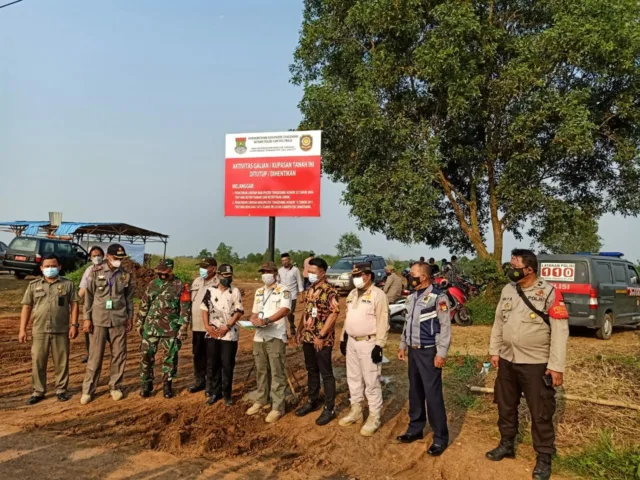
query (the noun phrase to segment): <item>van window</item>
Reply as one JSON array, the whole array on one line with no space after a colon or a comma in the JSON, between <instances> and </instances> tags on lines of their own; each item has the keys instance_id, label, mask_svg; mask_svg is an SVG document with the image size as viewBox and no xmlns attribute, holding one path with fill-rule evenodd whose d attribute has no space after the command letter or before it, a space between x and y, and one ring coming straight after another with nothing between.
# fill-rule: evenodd
<instances>
[{"instance_id":1,"label":"van window","mask_svg":"<svg viewBox=\"0 0 640 480\"><path fill-rule=\"evenodd\" d=\"M596 262L596 277L598 282L607 283L613 283L611 269L609 263L600 262Z\"/></svg>"},{"instance_id":2,"label":"van window","mask_svg":"<svg viewBox=\"0 0 640 480\"><path fill-rule=\"evenodd\" d=\"M626 277L625 270L623 265L614 263L615 264L612 264L613 269L614 279L616 283L626 283Z\"/></svg>"},{"instance_id":3,"label":"van window","mask_svg":"<svg viewBox=\"0 0 640 480\"><path fill-rule=\"evenodd\" d=\"M72 248L71 244L65 243L59 243L57 244L58 252L65 253L70 253L72 252Z\"/></svg>"},{"instance_id":4,"label":"van window","mask_svg":"<svg viewBox=\"0 0 640 480\"><path fill-rule=\"evenodd\" d=\"M9 247L10 249L15 250L27 252L35 252L37 247L37 240L33 239L23 238L14 238Z\"/></svg>"},{"instance_id":5,"label":"van window","mask_svg":"<svg viewBox=\"0 0 640 480\"><path fill-rule=\"evenodd\" d=\"M47 254L51 253L55 253L55 244L51 242L42 242L42 253Z\"/></svg>"},{"instance_id":6,"label":"van window","mask_svg":"<svg viewBox=\"0 0 640 480\"><path fill-rule=\"evenodd\" d=\"M384 260L377 258L373 260L373 268L377 270L380 270L385 268L386 263Z\"/></svg>"},{"instance_id":7,"label":"van window","mask_svg":"<svg viewBox=\"0 0 640 480\"><path fill-rule=\"evenodd\" d=\"M628 283L632 285L636 285L640 284L640 282L637 271L635 269L632 265L627 265Z\"/></svg>"}]
</instances>

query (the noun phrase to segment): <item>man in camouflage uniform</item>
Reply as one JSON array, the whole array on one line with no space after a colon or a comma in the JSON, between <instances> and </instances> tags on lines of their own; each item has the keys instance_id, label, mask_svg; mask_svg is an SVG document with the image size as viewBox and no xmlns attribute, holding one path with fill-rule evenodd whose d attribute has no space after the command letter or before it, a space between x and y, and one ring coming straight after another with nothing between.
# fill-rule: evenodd
<instances>
[{"instance_id":1,"label":"man in camouflage uniform","mask_svg":"<svg viewBox=\"0 0 640 480\"><path fill-rule=\"evenodd\" d=\"M150 282L142 299L137 317L136 328L142 338L141 346L142 356L140 366L140 375L142 386L141 397L150 397L153 387L155 355L159 347L163 348L165 354L162 366L164 390L164 398L173 398L172 381L177 374L178 356L182 343L186 338L189 320L190 306L190 295L182 281L174 277L173 272L174 262L168 259L160 262L156 268L158 278Z\"/></svg>"}]
</instances>

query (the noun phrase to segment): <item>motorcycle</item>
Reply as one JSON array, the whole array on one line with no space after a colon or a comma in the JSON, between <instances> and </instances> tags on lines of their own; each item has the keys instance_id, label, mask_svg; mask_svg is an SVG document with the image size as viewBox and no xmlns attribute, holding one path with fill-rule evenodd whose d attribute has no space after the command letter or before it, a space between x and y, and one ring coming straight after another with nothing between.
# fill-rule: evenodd
<instances>
[{"instance_id":1,"label":"motorcycle","mask_svg":"<svg viewBox=\"0 0 640 480\"><path fill-rule=\"evenodd\" d=\"M472 320L465 305L467 298L463 290L456 285L451 285L443 275L438 275L434 278L434 282L438 285L440 289L445 291L450 301L450 314L451 322L461 326L468 326L472 324Z\"/></svg>"},{"instance_id":2,"label":"motorcycle","mask_svg":"<svg viewBox=\"0 0 640 480\"><path fill-rule=\"evenodd\" d=\"M410 293L408 290L404 289L402 291L401 297L394 302L389 305L389 320L391 327L397 327L401 330L403 328L406 321L407 312L406 305L406 300Z\"/></svg>"}]
</instances>

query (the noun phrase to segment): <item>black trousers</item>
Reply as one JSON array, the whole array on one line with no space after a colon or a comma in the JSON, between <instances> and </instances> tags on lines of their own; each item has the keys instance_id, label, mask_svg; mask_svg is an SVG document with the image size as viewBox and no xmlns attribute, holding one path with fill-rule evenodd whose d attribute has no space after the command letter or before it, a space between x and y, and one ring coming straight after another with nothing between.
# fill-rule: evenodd
<instances>
[{"instance_id":1,"label":"black trousers","mask_svg":"<svg viewBox=\"0 0 640 480\"><path fill-rule=\"evenodd\" d=\"M537 453L555 454L555 432L553 422L553 417L556 408L555 395L555 389L544 384L543 377L547 368L546 364L516 364L500 358L499 363L498 375L495 383L494 396L494 401L498 406L499 417L498 426L502 437L513 438L518 434L518 409L523 392L531 414L532 423L531 427L534 448Z\"/></svg>"},{"instance_id":2,"label":"black trousers","mask_svg":"<svg viewBox=\"0 0 640 480\"><path fill-rule=\"evenodd\" d=\"M440 445L448 445L449 437L442 385L442 370L433 366L436 353L436 347L424 349L415 349L409 348L408 370L409 380L409 412L410 422L407 432L413 434L422 434L425 428L427 418L433 433L433 443Z\"/></svg>"},{"instance_id":3,"label":"black trousers","mask_svg":"<svg viewBox=\"0 0 640 480\"><path fill-rule=\"evenodd\" d=\"M206 339L207 364L206 369L206 391L209 395L213 394L227 398L231 398L232 394L233 376L238 345L238 341L229 341L214 339Z\"/></svg>"},{"instance_id":4,"label":"black trousers","mask_svg":"<svg viewBox=\"0 0 640 480\"><path fill-rule=\"evenodd\" d=\"M314 404L319 401L320 391L320 377L322 376L325 400L325 407L330 410L334 410L336 394L336 384L332 366L332 347L328 346L319 351L316 351L313 343L303 343L303 348L305 363L308 374L308 380L309 402Z\"/></svg>"},{"instance_id":5,"label":"black trousers","mask_svg":"<svg viewBox=\"0 0 640 480\"><path fill-rule=\"evenodd\" d=\"M297 299L293 299L291 303L291 307L290 312L288 315L288 320L290 324L292 334L295 334L296 329L295 324L295 312L297 301Z\"/></svg>"},{"instance_id":6,"label":"black trousers","mask_svg":"<svg viewBox=\"0 0 640 480\"><path fill-rule=\"evenodd\" d=\"M194 369L195 383L197 385L204 385L205 383L207 360L207 350L205 338L206 332L198 332L194 331L192 338L192 349Z\"/></svg>"}]
</instances>

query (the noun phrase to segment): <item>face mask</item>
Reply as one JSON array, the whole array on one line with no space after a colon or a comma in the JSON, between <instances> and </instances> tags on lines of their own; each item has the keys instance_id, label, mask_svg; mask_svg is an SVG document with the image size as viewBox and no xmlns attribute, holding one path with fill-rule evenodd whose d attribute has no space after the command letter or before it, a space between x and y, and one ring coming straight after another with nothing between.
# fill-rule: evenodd
<instances>
[{"instance_id":1,"label":"face mask","mask_svg":"<svg viewBox=\"0 0 640 480\"><path fill-rule=\"evenodd\" d=\"M200 268L199 271L199 276L204 279L206 279L208 276L208 269L204 268Z\"/></svg>"},{"instance_id":2,"label":"face mask","mask_svg":"<svg viewBox=\"0 0 640 480\"><path fill-rule=\"evenodd\" d=\"M506 274L508 278L512 281L516 283L520 281L526 277L528 275L524 272L524 268L515 268L511 266L510 265L507 269Z\"/></svg>"},{"instance_id":3,"label":"face mask","mask_svg":"<svg viewBox=\"0 0 640 480\"><path fill-rule=\"evenodd\" d=\"M422 283L422 281L421 277L417 277L411 276L411 285L414 287L416 287Z\"/></svg>"},{"instance_id":4,"label":"face mask","mask_svg":"<svg viewBox=\"0 0 640 480\"><path fill-rule=\"evenodd\" d=\"M55 267L47 267L43 269L43 273L46 278L54 278L58 276L59 274L59 269Z\"/></svg>"},{"instance_id":5,"label":"face mask","mask_svg":"<svg viewBox=\"0 0 640 480\"><path fill-rule=\"evenodd\" d=\"M94 265L99 265L103 263L104 259L104 257L100 256L96 256L98 257L94 257L91 259Z\"/></svg>"},{"instance_id":6,"label":"face mask","mask_svg":"<svg viewBox=\"0 0 640 480\"><path fill-rule=\"evenodd\" d=\"M308 276L310 283L315 283L319 280L318 275L313 273L309 273L309 276Z\"/></svg>"},{"instance_id":7,"label":"face mask","mask_svg":"<svg viewBox=\"0 0 640 480\"><path fill-rule=\"evenodd\" d=\"M232 280L231 278L221 278L220 281L220 283L223 287L228 288L231 286Z\"/></svg>"},{"instance_id":8,"label":"face mask","mask_svg":"<svg viewBox=\"0 0 640 480\"><path fill-rule=\"evenodd\" d=\"M262 276L262 280L264 284L268 286L272 285L275 281L275 277L274 274L263 274Z\"/></svg>"},{"instance_id":9,"label":"face mask","mask_svg":"<svg viewBox=\"0 0 640 480\"><path fill-rule=\"evenodd\" d=\"M354 285L357 289L361 289L364 287L365 283L362 277L354 277L353 280Z\"/></svg>"},{"instance_id":10,"label":"face mask","mask_svg":"<svg viewBox=\"0 0 640 480\"><path fill-rule=\"evenodd\" d=\"M111 264L114 268L119 268L121 265L121 261L119 260L113 260L112 259Z\"/></svg>"}]
</instances>

